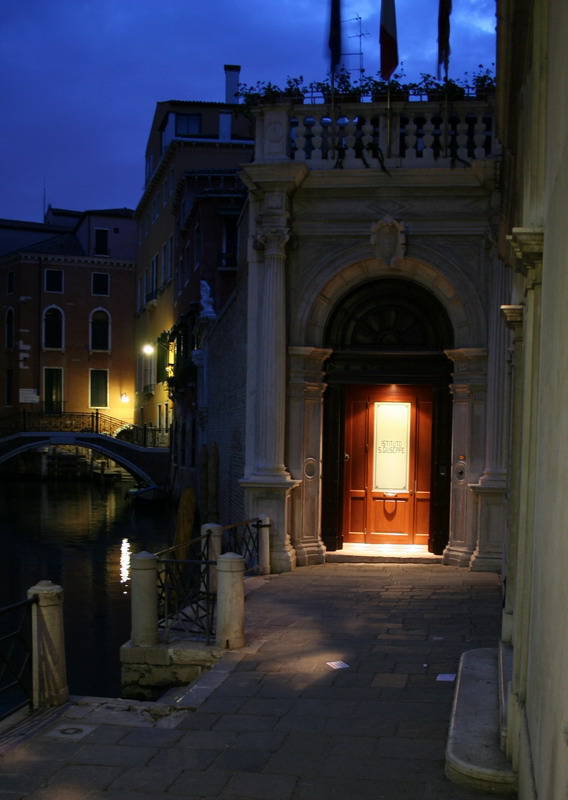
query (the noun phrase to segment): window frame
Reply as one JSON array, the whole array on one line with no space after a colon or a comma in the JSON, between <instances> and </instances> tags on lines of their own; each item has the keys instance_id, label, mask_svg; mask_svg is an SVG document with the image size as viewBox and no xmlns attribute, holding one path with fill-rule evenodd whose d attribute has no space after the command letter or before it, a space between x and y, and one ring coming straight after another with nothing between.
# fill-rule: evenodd
<instances>
[{"instance_id":1,"label":"window frame","mask_svg":"<svg viewBox=\"0 0 568 800\"><path fill-rule=\"evenodd\" d=\"M89 408L97 409L104 408L109 408L109 369L91 368L89 370ZM106 404L93 404L93 373L106 374L105 388Z\"/></svg>"},{"instance_id":2,"label":"window frame","mask_svg":"<svg viewBox=\"0 0 568 800\"><path fill-rule=\"evenodd\" d=\"M110 253L110 235L110 228L96 227L94 229L94 255L100 257L108 257ZM107 234L106 235L106 247L104 248L104 252L98 248L99 242L98 243L99 235L103 233Z\"/></svg>"},{"instance_id":3,"label":"window frame","mask_svg":"<svg viewBox=\"0 0 568 800\"><path fill-rule=\"evenodd\" d=\"M44 291L47 293L52 293L63 294L64 290L64 273L63 269L45 268L44 271ZM48 288L48 274L53 276L58 274L60 277L60 281L61 289L56 289Z\"/></svg>"},{"instance_id":4,"label":"window frame","mask_svg":"<svg viewBox=\"0 0 568 800\"><path fill-rule=\"evenodd\" d=\"M104 272L93 271L91 274L91 295L96 296L103 296L107 297L110 296L110 273ZM107 292L101 292L95 291L95 277L102 277L106 276Z\"/></svg>"},{"instance_id":5,"label":"window frame","mask_svg":"<svg viewBox=\"0 0 568 800\"><path fill-rule=\"evenodd\" d=\"M65 315L62 309L55 305L50 305L45 308L42 315L42 349L45 350L64 351L65 347ZM46 344L46 320L47 316L50 311L55 311L59 312L61 323L60 345L56 346Z\"/></svg>"},{"instance_id":6,"label":"window frame","mask_svg":"<svg viewBox=\"0 0 568 800\"><path fill-rule=\"evenodd\" d=\"M100 307L92 310L89 316L89 352L110 353L112 348L111 341L111 317L110 313L107 309ZM107 326L106 330L107 348L102 348L94 347L93 344L93 325L95 321L95 314L104 314L106 317Z\"/></svg>"}]
</instances>

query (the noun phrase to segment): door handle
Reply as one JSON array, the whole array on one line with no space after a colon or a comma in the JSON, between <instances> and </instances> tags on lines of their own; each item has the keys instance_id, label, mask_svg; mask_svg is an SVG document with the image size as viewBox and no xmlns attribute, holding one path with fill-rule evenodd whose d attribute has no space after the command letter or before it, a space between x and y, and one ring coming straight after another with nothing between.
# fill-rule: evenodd
<instances>
[{"instance_id":1,"label":"door handle","mask_svg":"<svg viewBox=\"0 0 568 800\"><path fill-rule=\"evenodd\" d=\"M348 453L344 453L344 461L349 461L350 457Z\"/></svg>"}]
</instances>

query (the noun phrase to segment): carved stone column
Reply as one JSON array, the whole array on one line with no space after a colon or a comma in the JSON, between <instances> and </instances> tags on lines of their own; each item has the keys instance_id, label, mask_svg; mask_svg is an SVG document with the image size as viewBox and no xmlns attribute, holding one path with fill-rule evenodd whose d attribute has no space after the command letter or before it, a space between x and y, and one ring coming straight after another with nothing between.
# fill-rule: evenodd
<instances>
[{"instance_id":1,"label":"carved stone column","mask_svg":"<svg viewBox=\"0 0 568 800\"><path fill-rule=\"evenodd\" d=\"M478 484L470 486L477 499L477 544L469 565L473 571L500 571L502 567L503 551L507 521L506 487L507 483L506 459L508 426L504 422L505 417L506 373L505 365L508 333L500 313L500 306L508 298L508 272L500 261L495 257L491 274L492 282L489 297L487 388L487 422L485 436L485 460L484 469Z\"/></svg>"},{"instance_id":2,"label":"carved stone column","mask_svg":"<svg viewBox=\"0 0 568 800\"><path fill-rule=\"evenodd\" d=\"M248 342L250 362L252 358L255 378L254 397L251 410L253 417L247 427L252 440L252 469L241 483L245 490L245 501L248 516L268 515L271 519L271 566L273 571L287 571L296 565L295 553L290 542L289 525L290 492L298 483L292 480L284 464L284 446L286 426L286 309L285 278L286 246L288 234L285 224L262 228L255 239L255 247L260 256L256 273L258 305L251 313L257 318Z\"/></svg>"},{"instance_id":3,"label":"carved stone column","mask_svg":"<svg viewBox=\"0 0 568 800\"><path fill-rule=\"evenodd\" d=\"M477 541L477 525L475 497L470 488L472 484L477 484L481 475L485 461L486 389L486 372L487 352L486 348L463 348L444 352L454 363L453 383L451 387L453 404L452 468L450 514L450 537L442 559L446 565L469 566Z\"/></svg>"},{"instance_id":4,"label":"carved stone column","mask_svg":"<svg viewBox=\"0 0 568 800\"><path fill-rule=\"evenodd\" d=\"M324 563L326 549L321 539L321 487L323 407L323 395L326 385L323 381L323 363L331 354L333 350L305 347L290 347L288 351L290 364L289 399L288 457L287 461L293 478L301 482L292 497L292 540L299 565Z\"/></svg>"},{"instance_id":5,"label":"carved stone column","mask_svg":"<svg viewBox=\"0 0 568 800\"><path fill-rule=\"evenodd\" d=\"M507 587L507 596L513 590L512 642L514 646L513 671L507 740L507 752L512 755L515 766L526 697L528 658L528 646L530 639L531 609L530 598L532 590L535 540L535 479L537 464L537 436L539 416L538 392L539 388L541 333L541 291L543 244L543 230L539 228L515 228L509 238L514 268L525 277L525 296L522 353L522 387L516 399L521 404L519 428L513 432L518 438L514 441L516 474L515 479L515 509L510 521L516 526L511 531L511 540L515 540L516 561L510 560L509 574L512 585Z\"/></svg>"},{"instance_id":6,"label":"carved stone column","mask_svg":"<svg viewBox=\"0 0 568 800\"><path fill-rule=\"evenodd\" d=\"M502 638L504 642L512 643L514 612L514 602L516 591L516 566L518 555L518 530L519 478L520 448L516 445L521 441L522 411L523 368L522 358L523 352L523 331L524 305L502 305L501 312L513 334L512 351L510 358L510 374L511 396L510 405L511 417L509 429L511 444L508 514L508 522L504 553L503 576L505 587L505 601L502 618Z\"/></svg>"},{"instance_id":7,"label":"carved stone column","mask_svg":"<svg viewBox=\"0 0 568 800\"><path fill-rule=\"evenodd\" d=\"M250 209L250 233L247 316L247 403L245 476L242 481L247 516L269 516L271 523L271 571L278 572L290 570L296 566L296 555L291 543L291 494L300 481L292 479L285 465L287 353L286 310L286 247L289 236L290 214L290 197L307 175L307 166L286 160L279 164L280 144L286 130L276 112L276 116L264 115L262 156L257 152L257 162L243 166L242 178L249 189Z\"/></svg>"}]
</instances>

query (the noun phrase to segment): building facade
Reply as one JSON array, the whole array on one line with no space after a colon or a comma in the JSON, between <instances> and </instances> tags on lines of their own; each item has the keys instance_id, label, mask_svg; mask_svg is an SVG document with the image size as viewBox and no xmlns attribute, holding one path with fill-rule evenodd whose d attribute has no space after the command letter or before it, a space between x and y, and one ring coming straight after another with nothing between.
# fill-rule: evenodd
<instances>
[{"instance_id":1,"label":"building facade","mask_svg":"<svg viewBox=\"0 0 568 800\"><path fill-rule=\"evenodd\" d=\"M388 109L386 104L265 104L255 109L256 137L253 162L242 165L241 177L249 192L240 235L247 245L246 264L239 271L236 300L222 317L211 324L200 349L207 366L201 382L206 388L209 441L224 439L219 452L219 481L231 479L231 491L222 493L249 518L264 513L272 518L272 566L276 571L324 561L326 549L337 549L349 542L426 544L447 562L480 570L500 570L503 542L507 457L501 410L506 391L505 355L507 331L498 309L508 296L508 274L496 249L499 203L495 176L500 147L494 133L493 102L468 98L454 103L397 101ZM229 380L234 388L229 406L221 404ZM235 446L243 449L242 474L236 469ZM221 506L221 521L228 523L230 512ZM224 360L223 346L232 354Z\"/></svg>"},{"instance_id":2,"label":"building facade","mask_svg":"<svg viewBox=\"0 0 568 800\"><path fill-rule=\"evenodd\" d=\"M174 393L181 402L180 390L182 366L190 358L192 331L183 343L180 331L187 330L191 304L199 302L201 280L207 281L211 295L219 302L229 292L234 256L230 251L236 234L234 201L221 202L225 185L228 199L237 166L250 159L252 150L252 123L241 113L236 97L240 67L228 65L225 69L226 102L168 101L158 103L147 143L145 190L136 211L138 232L136 322L136 357L137 363L136 420L139 425L150 424L166 431L175 423ZM195 479L194 473L185 475L187 465L195 461L193 454L197 446L190 432L195 429L194 421L187 422L185 413L176 430L174 445L174 483L177 491ZM188 372L187 383L192 383Z\"/></svg>"},{"instance_id":3,"label":"building facade","mask_svg":"<svg viewBox=\"0 0 568 800\"><path fill-rule=\"evenodd\" d=\"M568 637L566 574L568 567L568 506L561 467L563 447L567 439L566 307L568 298L568 242L564 212L568 185L565 155L568 138L568 120L566 56L567 7L549 0L498 0L498 124L504 147L502 221L499 246L511 274L512 293L502 311L511 331L512 408L510 501L502 643L511 660L503 736L506 752L518 781L518 795L521 800L565 797L568 785L568 679L566 669L566 644Z\"/></svg>"},{"instance_id":4,"label":"building facade","mask_svg":"<svg viewBox=\"0 0 568 800\"><path fill-rule=\"evenodd\" d=\"M17 246L0 256L2 311L2 389L1 416L10 416L21 411L41 411L48 413L99 411L132 424L134 403L133 332L136 228L132 211L128 209L78 212L48 208L45 225L4 221L0 225L4 247Z\"/></svg>"}]
</instances>

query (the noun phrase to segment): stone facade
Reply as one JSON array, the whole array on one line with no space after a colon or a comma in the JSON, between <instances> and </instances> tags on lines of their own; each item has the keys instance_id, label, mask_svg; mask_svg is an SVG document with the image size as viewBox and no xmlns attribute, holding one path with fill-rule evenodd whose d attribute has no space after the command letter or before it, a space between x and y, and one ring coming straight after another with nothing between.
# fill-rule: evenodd
<instances>
[{"instance_id":1,"label":"stone facade","mask_svg":"<svg viewBox=\"0 0 568 800\"><path fill-rule=\"evenodd\" d=\"M275 572L324 561L326 546L342 547L340 511L335 511L338 532L333 542L324 506L342 491L342 465L330 458L326 426L337 424L337 442L341 439L342 393L350 382L378 385L393 383L430 383L453 398L441 431L434 435L447 441L446 463L435 464L442 476L437 497L446 543L444 562L484 570L500 570L504 528L507 445L503 437L502 400L507 394L507 372L503 367L506 325L497 308L507 299L508 274L493 245L496 236L498 200L493 159L499 155L499 144L483 126L492 109L474 99L453 113L477 115L478 124L468 140L466 128L444 133L422 130L419 137L399 136L390 158L379 158L386 129L375 121L388 113L384 107L343 107L334 152L329 110L321 106L263 106L256 109L256 142L253 162L242 166L241 176L248 190L248 223L240 229L248 244L248 273L236 291L246 302L246 423L235 441L246 448L241 484L246 517L268 514L272 522L272 567ZM366 289L379 292L386 286L403 298L408 288L418 313L428 316L420 298L435 309L446 337L435 353L422 346L366 347L360 341L345 347L332 340L338 318L346 315L355 295L364 305ZM220 354L208 345L208 416L218 401L219 380L210 380ZM207 434L231 448L227 427ZM394 130L410 110L401 107L390 121ZM421 104L423 119L434 120L433 104ZM372 112L374 122L357 127L356 120ZM333 411L333 391L339 398ZM435 140L448 148L434 148Z\"/></svg>"}]
</instances>

